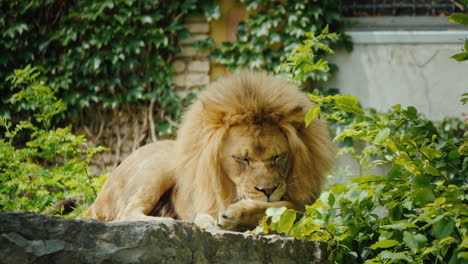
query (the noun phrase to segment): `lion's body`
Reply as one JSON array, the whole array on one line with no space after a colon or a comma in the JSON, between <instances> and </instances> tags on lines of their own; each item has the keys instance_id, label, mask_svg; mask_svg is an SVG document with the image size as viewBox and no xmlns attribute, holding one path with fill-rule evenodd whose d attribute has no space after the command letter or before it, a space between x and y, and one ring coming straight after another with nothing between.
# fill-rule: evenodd
<instances>
[{"instance_id":1,"label":"lion's body","mask_svg":"<svg viewBox=\"0 0 468 264\"><path fill-rule=\"evenodd\" d=\"M169 188L175 184L173 172L171 166L173 154L171 154L174 148L174 142L169 140L149 144L140 148L133 153L119 166L114 170L111 176L104 184L95 202L88 210L88 214L92 217L103 221L122 220L132 220L130 212L134 209L133 206L141 206L147 201L154 200L159 201L158 197L152 198L155 196L162 196ZM144 211L148 214L155 205L148 204ZM138 201L139 196L144 197L145 201Z\"/></svg>"},{"instance_id":2,"label":"lion's body","mask_svg":"<svg viewBox=\"0 0 468 264\"><path fill-rule=\"evenodd\" d=\"M211 227L215 218L222 214L220 226L253 226L263 214L266 208L285 206L299 210L318 196L325 172L331 168L333 159L332 143L328 135L328 129L324 121L315 119L308 128L304 126L304 116L312 106L306 95L285 81L275 78L264 73L243 72L216 81L199 94L198 98L185 113L176 140L154 143L138 149L118 167L104 185L95 202L87 212L91 217L106 221L121 220L150 220L155 218L149 214L156 212L156 216L169 216L187 220L193 220L200 226Z\"/></svg>"}]
</instances>

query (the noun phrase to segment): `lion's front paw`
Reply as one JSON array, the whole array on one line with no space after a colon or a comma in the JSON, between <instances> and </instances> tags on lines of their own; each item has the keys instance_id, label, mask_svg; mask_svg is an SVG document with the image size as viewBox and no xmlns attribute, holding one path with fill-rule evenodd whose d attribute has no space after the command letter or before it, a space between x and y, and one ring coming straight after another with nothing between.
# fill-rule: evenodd
<instances>
[{"instance_id":1,"label":"lion's front paw","mask_svg":"<svg viewBox=\"0 0 468 264\"><path fill-rule=\"evenodd\" d=\"M259 210L255 210L255 202L245 200L247 201L240 201L231 205L221 214L219 218L218 225L220 228L232 230L245 230L256 226L263 215L263 212L256 212Z\"/></svg>"},{"instance_id":2,"label":"lion's front paw","mask_svg":"<svg viewBox=\"0 0 468 264\"><path fill-rule=\"evenodd\" d=\"M238 225L241 221L244 213L244 208L238 203L237 203L230 206L219 216L218 225L220 227L225 229L229 229L234 227Z\"/></svg>"},{"instance_id":3,"label":"lion's front paw","mask_svg":"<svg viewBox=\"0 0 468 264\"><path fill-rule=\"evenodd\" d=\"M217 229L216 222L214 218L210 215L206 214L197 214L197 215L194 220L195 225L196 225L201 228L208 229Z\"/></svg>"}]
</instances>

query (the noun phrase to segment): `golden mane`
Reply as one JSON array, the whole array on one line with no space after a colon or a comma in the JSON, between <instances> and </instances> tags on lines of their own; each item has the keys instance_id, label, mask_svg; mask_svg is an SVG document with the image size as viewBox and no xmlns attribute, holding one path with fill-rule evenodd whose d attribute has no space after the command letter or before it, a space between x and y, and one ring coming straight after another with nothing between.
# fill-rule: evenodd
<instances>
[{"instance_id":1,"label":"golden mane","mask_svg":"<svg viewBox=\"0 0 468 264\"><path fill-rule=\"evenodd\" d=\"M180 199L193 204L192 212L210 212L215 213L226 208L232 202L231 198L236 187L224 174L220 165L219 153L225 136L231 127L238 125L259 125L266 123L277 125L286 136L291 150L293 162L291 174L288 179L288 187L285 199L303 204L311 203L319 194L324 174L332 168L334 153L326 122L316 118L309 126L305 128L304 119L306 114L313 104L304 93L286 81L262 72L243 71L220 79L214 82L198 95L198 99L185 112L176 142L176 152L180 162L176 167L177 182L176 187Z\"/></svg>"}]
</instances>

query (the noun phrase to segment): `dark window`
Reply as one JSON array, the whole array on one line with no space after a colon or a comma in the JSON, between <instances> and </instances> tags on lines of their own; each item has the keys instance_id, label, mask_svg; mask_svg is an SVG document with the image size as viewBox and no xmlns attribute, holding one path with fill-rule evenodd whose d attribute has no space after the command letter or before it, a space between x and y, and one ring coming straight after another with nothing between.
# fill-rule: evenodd
<instances>
[{"instance_id":1,"label":"dark window","mask_svg":"<svg viewBox=\"0 0 468 264\"><path fill-rule=\"evenodd\" d=\"M460 12L460 10L451 0L341 0L342 12L344 16L352 17L363 16L446 16L456 12Z\"/></svg>"}]
</instances>

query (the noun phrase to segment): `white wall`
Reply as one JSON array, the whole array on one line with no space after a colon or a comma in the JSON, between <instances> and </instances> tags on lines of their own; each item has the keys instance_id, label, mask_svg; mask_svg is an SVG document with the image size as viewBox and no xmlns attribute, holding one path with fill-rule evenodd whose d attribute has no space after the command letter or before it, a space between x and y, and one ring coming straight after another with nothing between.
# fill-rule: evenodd
<instances>
[{"instance_id":1,"label":"white wall","mask_svg":"<svg viewBox=\"0 0 468 264\"><path fill-rule=\"evenodd\" d=\"M383 111L396 104L401 104L405 106L415 106L430 119L439 120L445 117L462 117L462 113L468 113L468 105L462 105L460 101L461 93L468 93L468 62L458 62L449 57L460 52L462 44L355 44L353 53L339 52L329 60L338 65L339 71L336 78L331 82L331 86L339 88L342 94L351 94L357 96L364 107L371 107Z\"/></svg>"},{"instance_id":2,"label":"white wall","mask_svg":"<svg viewBox=\"0 0 468 264\"><path fill-rule=\"evenodd\" d=\"M331 87L339 88L342 93L356 95L364 107L371 107L383 111L396 104L401 104L405 106L415 106L430 119L439 120L445 117L462 117L463 113L468 114L468 105L462 105L460 101L461 94L468 93L468 61L458 62L449 57L460 52L463 46L463 39L468 38L468 27L448 22L446 17L366 17L362 18L349 18L352 25L347 32L352 37L354 44L354 51L350 53L341 50L335 55L330 57L330 61L338 65L339 71L336 78L330 82Z\"/></svg>"}]
</instances>

